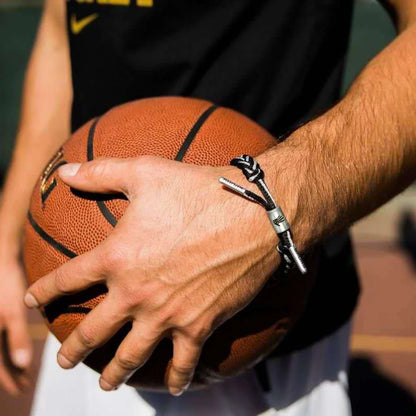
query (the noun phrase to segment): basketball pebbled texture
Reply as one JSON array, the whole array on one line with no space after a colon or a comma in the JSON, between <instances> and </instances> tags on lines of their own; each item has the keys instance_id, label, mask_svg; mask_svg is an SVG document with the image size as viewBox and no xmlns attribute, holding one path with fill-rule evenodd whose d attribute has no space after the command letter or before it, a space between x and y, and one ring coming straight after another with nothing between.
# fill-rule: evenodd
<instances>
[{"instance_id":1,"label":"basketball pebbled texture","mask_svg":"<svg viewBox=\"0 0 416 416\"><path fill-rule=\"evenodd\" d=\"M194 164L215 166L228 165L232 158L244 154L256 156L276 144L275 139L255 122L230 109L215 106L204 100L177 97L162 97L138 100L114 108L102 116L87 123L72 135L47 167L35 186L25 227L24 259L27 279L30 284L72 258L92 249L107 237L126 209L128 202L120 195L103 195L83 193L72 189L62 182L57 175L57 168L65 163L86 161L106 157L124 158L145 155L154 155ZM197 388L239 373L252 366L276 347L303 312L313 279L302 277L293 272L287 276L276 274L249 305L215 331L205 344L191 388ZM75 327L106 295L107 290L104 285L97 285L80 293L62 297L42 309L47 326L60 342L64 341ZM160 343L147 363L134 374L128 384L144 389L163 390L172 355L172 343L166 338ZM108 343L92 353L84 362L100 373L113 356L119 344L132 325L127 324Z\"/></svg>"}]
</instances>

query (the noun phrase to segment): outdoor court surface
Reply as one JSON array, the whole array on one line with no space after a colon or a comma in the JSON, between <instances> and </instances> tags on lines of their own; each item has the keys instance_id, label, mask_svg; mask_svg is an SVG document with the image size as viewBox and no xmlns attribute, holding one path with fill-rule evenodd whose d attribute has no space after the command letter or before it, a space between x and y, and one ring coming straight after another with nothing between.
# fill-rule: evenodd
<instances>
[{"instance_id":1,"label":"outdoor court surface","mask_svg":"<svg viewBox=\"0 0 416 416\"><path fill-rule=\"evenodd\" d=\"M410 208L416 215L416 188L412 188L368 218L356 225L353 229L358 265L361 275L362 293L354 321L354 331L351 343L350 386L354 416L405 416L416 415L416 267L405 253L396 243L399 216L404 208ZM28 416L34 389L30 389L19 398L10 398L0 391L0 416ZM38 313L34 312L30 315L32 336L34 340L36 358L32 377L35 381L46 330Z\"/></svg>"}]
</instances>

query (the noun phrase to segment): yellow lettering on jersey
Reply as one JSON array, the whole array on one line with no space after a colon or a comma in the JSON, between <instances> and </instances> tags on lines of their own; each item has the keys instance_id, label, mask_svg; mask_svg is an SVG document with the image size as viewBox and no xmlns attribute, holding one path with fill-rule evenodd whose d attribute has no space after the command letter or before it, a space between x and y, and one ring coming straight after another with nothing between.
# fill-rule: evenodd
<instances>
[{"instance_id":1,"label":"yellow lettering on jersey","mask_svg":"<svg viewBox=\"0 0 416 416\"><path fill-rule=\"evenodd\" d=\"M114 5L123 6L127 6L130 4L130 0L97 0L98 5L99 4Z\"/></svg>"},{"instance_id":2,"label":"yellow lettering on jersey","mask_svg":"<svg viewBox=\"0 0 416 416\"><path fill-rule=\"evenodd\" d=\"M135 2L138 7L153 7L154 1L155 0L74 0L78 3L83 4L90 4L94 3L99 5L120 6L128 6L132 3L130 2Z\"/></svg>"},{"instance_id":3,"label":"yellow lettering on jersey","mask_svg":"<svg viewBox=\"0 0 416 416\"><path fill-rule=\"evenodd\" d=\"M153 0L137 0L137 5L140 7L152 7L153 5Z\"/></svg>"}]
</instances>

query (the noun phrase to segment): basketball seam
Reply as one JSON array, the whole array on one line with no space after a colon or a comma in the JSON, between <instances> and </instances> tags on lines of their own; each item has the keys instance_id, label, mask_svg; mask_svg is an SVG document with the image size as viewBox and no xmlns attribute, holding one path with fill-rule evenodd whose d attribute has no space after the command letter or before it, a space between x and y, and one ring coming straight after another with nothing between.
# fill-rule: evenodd
<instances>
[{"instance_id":1,"label":"basketball seam","mask_svg":"<svg viewBox=\"0 0 416 416\"><path fill-rule=\"evenodd\" d=\"M42 204L44 205L47 199L51 193L55 188L57 186L57 182L55 178L51 184L48 188L43 195L41 192L41 196ZM48 180L55 172L58 168L66 164L67 164L67 162L63 160L62 161L56 164L50 171L45 179Z\"/></svg>"},{"instance_id":2,"label":"basketball seam","mask_svg":"<svg viewBox=\"0 0 416 416\"><path fill-rule=\"evenodd\" d=\"M65 310L63 311L59 311L58 315L54 310L54 302L49 303L51 304L45 306L44 309L43 317L48 320L49 323L53 325L54 321L63 315L74 314L86 315L93 309L81 306L67 306Z\"/></svg>"},{"instance_id":3,"label":"basketball seam","mask_svg":"<svg viewBox=\"0 0 416 416\"><path fill-rule=\"evenodd\" d=\"M91 125L91 126L88 133L87 146L87 160L91 162L94 158L93 147L93 139L95 134L95 130L98 123L100 119L100 117L99 117L94 120L94 121Z\"/></svg>"},{"instance_id":4,"label":"basketball seam","mask_svg":"<svg viewBox=\"0 0 416 416\"><path fill-rule=\"evenodd\" d=\"M181 146L174 160L178 161L182 161L192 143L203 125L213 112L219 107L216 105L212 105L202 113L192 127L190 131ZM100 119L100 117L93 122L91 126L88 134L87 147L87 160L91 162L94 158L94 138L97 125ZM117 220L106 205L104 201L96 201L97 204L100 211L106 220L114 227L117 225Z\"/></svg>"},{"instance_id":5,"label":"basketball seam","mask_svg":"<svg viewBox=\"0 0 416 416\"><path fill-rule=\"evenodd\" d=\"M45 203L47 199L51 193L55 188L57 186L57 182L55 178L47 189L41 196L42 204L46 204Z\"/></svg>"},{"instance_id":6,"label":"basketball seam","mask_svg":"<svg viewBox=\"0 0 416 416\"><path fill-rule=\"evenodd\" d=\"M94 152L93 148L94 142L94 138L96 127L101 117L98 117L92 124L89 131L87 143L87 160L91 162L94 158ZM106 220L114 227L117 225L117 220L105 204L104 201L96 201L98 207L100 211Z\"/></svg>"},{"instance_id":7,"label":"basketball seam","mask_svg":"<svg viewBox=\"0 0 416 416\"><path fill-rule=\"evenodd\" d=\"M27 216L30 224L34 230L41 238L58 251L65 255L67 257L72 258L77 257L77 254L66 247L57 241L44 230L37 223L32 216L30 212L29 212Z\"/></svg>"},{"instance_id":8,"label":"basketball seam","mask_svg":"<svg viewBox=\"0 0 416 416\"><path fill-rule=\"evenodd\" d=\"M44 230L37 223L33 218L30 211L27 216L30 224L34 230L39 236L42 239L52 247L67 257L72 258L77 257L77 254L58 242L52 237ZM44 314L47 320L51 323L58 317L64 314L71 314L75 313L87 315L91 310L91 308L80 306L68 306L65 311L60 310L58 315L55 318L51 319L51 314L50 310L54 302L44 307Z\"/></svg>"},{"instance_id":9,"label":"basketball seam","mask_svg":"<svg viewBox=\"0 0 416 416\"><path fill-rule=\"evenodd\" d=\"M217 105L213 105L206 109L198 119L191 129L186 138L182 144L175 158L176 161L182 161L187 151L194 140L197 134L200 130L203 125L209 117L218 107Z\"/></svg>"},{"instance_id":10,"label":"basketball seam","mask_svg":"<svg viewBox=\"0 0 416 416\"><path fill-rule=\"evenodd\" d=\"M184 141L175 158L178 161L182 161L186 153L202 126L213 112L220 107L213 105L204 111L195 123ZM77 254L58 242L38 225L29 211L27 216L30 224L34 230L40 237L54 248L69 258L73 258L77 256ZM93 143L96 127L100 119L101 118L96 118L92 124L88 133L87 148L87 160L91 162L94 158L93 149ZM109 210L103 201L96 201L97 204L101 212L106 219L113 227L117 224L117 220Z\"/></svg>"}]
</instances>

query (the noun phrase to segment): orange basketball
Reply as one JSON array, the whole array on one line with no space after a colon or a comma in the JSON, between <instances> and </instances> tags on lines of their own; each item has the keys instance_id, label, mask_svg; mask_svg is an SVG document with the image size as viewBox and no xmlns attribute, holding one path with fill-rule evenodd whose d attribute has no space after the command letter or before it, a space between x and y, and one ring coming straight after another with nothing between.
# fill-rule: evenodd
<instances>
[{"instance_id":1,"label":"orange basketball","mask_svg":"<svg viewBox=\"0 0 416 416\"><path fill-rule=\"evenodd\" d=\"M228 165L231 159L244 153L255 156L276 144L275 138L253 121L230 109L218 107L204 100L175 97L162 97L139 100L116 107L102 116L90 121L73 134L49 163L35 187L25 228L24 260L28 280L30 284L72 258L92 249L107 237L127 207L128 201L119 196L90 194L74 191L61 181L57 174L57 167L69 162L83 162L104 157L124 158L145 155L155 155L188 163L217 166ZM252 366L277 346L302 312L312 279L299 276L294 273L288 276L274 276L251 304L215 331L206 343L194 378L193 387L202 386L236 374ZM104 285L97 285L80 293L62 297L42 309L48 328L62 342L91 309L95 307L106 295L107 289ZM172 355L172 344L168 338L160 343L147 363L134 374L128 383L139 388L165 390L164 382ZM84 362L99 373L114 355L117 347L132 325L127 324L107 344L93 352Z\"/></svg>"}]
</instances>

